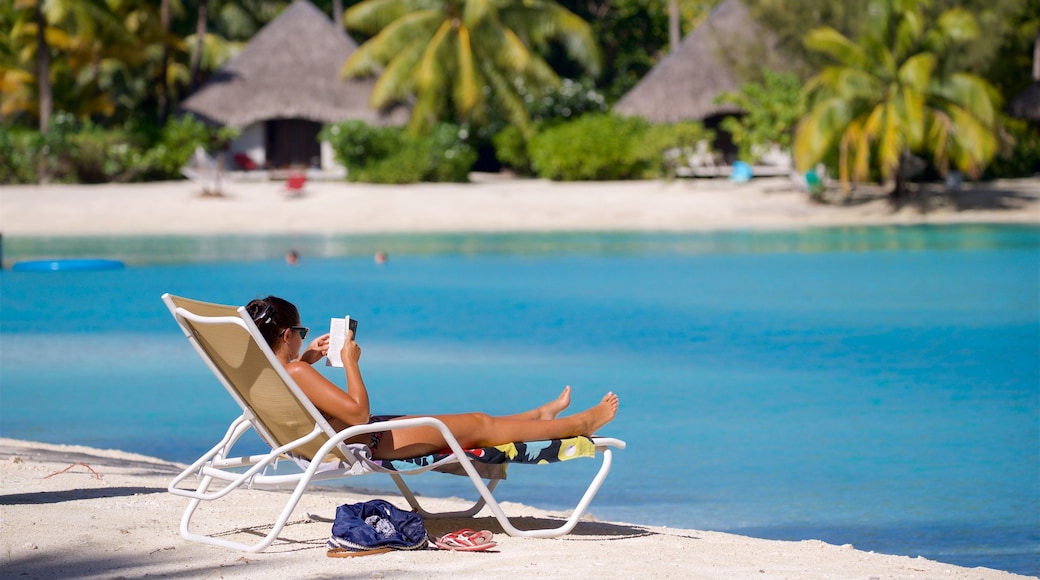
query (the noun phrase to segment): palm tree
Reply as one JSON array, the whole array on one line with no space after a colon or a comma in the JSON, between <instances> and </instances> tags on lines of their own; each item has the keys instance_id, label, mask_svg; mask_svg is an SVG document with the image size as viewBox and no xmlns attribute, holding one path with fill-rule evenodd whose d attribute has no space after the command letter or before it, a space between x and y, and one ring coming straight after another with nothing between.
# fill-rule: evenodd
<instances>
[{"instance_id":1,"label":"palm tree","mask_svg":"<svg viewBox=\"0 0 1040 580\"><path fill-rule=\"evenodd\" d=\"M924 16L924 0L882 0L871 5L872 20L857 43L829 27L814 29L806 38L807 48L828 55L837 63L826 67L806 85L805 95L809 112L797 128L794 152L799 166L805 168L822 160L837 149L839 172L843 188L847 191L850 181L865 181L875 169L883 180L896 178L892 198L904 196L906 179L904 165L912 153L931 154L937 168L945 175L951 163L966 174L976 178L996 152L1000 96L990 84L978 76L949 68L949 59L959 47L977 36L978 30L974 17L963 9L946 10L933 23Z\"/></svg>"},{"instance_id":2,"label":"palm tree","mask_svg":"<svg viewBox=\"0 0 1040 580\"><path fill-rule=\"evenodd\" d=\"M12 51L0 66L0 70L17 82L16 91L10 94L5 90L3 100L3 113L26 112L37 115L41 134L48 131L55 101L65 110L81 115L99 112L111 113L113 100L97 84L102 71L115 53L123 53L113 58L126 58L133 52L125 50L129 39L123 24L103 0L23 0L15 6L8 40ZM36 66L30 66L28 60L32 59Z\"/></svg>"},{"instance_id":3,"label":"palm tree","mask_svg":"<svg viewBox=\"0 0 1040 580\"><path fill-rule=\"evenodd\" d=\"M409 102L413 105L410 129L420 132L451 113L457 121L484 122L490 105L500 108L504 115L526 132L530 123L523 98L560 83L558 77L541 55L553 42L558 42L591 76L599 75L600 57L589 24L558 4L548 0L517 2L506 0L367 0L348 9L345 15L346 26L374 36L359 48L344 65L345 75L354 77L380 74L370 99L372 107L383 108L398 102Z\"/></svg>"}]
</instances>

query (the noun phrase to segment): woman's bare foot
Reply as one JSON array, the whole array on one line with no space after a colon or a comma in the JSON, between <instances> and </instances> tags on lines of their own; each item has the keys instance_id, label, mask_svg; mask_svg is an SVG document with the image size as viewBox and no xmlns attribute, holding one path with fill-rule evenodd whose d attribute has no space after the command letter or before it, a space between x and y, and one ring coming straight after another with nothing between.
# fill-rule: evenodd
<instances>
[{"instance_id":1,"label":"woman's bare foot","mask_svg":"<svg viewBox=\"0 0 1040 580\"><path fill-rule=\"evenodd\" d=\"M557 398L541 406L534 410L534 419L545 420L556 419L560 413L569 406L570 402L571 387L567 385Z\"/></svg>"},{"instance_id":2,"label":"woman's bare foot","mask_svg":"<svg viewBox=\"0 0 1040 580\"><path fill-rule=\"evenodd\" d=\"M608 392L598 404L579 414L586 422L586 429L584 433L588 436L593 436L596 431L614 419L619 407L619 399L617 395L612 392Z\"/></svg>"}]
</instances>

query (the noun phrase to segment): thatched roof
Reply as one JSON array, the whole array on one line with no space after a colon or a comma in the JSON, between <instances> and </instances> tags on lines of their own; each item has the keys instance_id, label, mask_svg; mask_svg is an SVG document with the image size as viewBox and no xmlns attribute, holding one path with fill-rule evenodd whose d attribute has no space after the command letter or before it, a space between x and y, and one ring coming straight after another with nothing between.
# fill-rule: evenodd
<instances>
[{"instance_id":1,"label":"thatched roof","mask_svg":"<svg viewBox=\"0 0 1040 580\"><path fill-rule=\"evenodd\" d=\"M736 92L745 80L740 70L752 63L759 68L779 69L771 35L764 31L751 16L746 6L740 0L724 0L701 25L686 37L675 51L660 62L614 106L615 112L625 115L641 116L653 122L674 122L684 120L701 120L712 115L741 112L739 108L729 104L716 105L713 100L722 92Z\"/></svg>"},{"instance_id":2,"label":"thatched roof","mask_svg":"<svg viewBox=\"0 0 1040 580\"><path fill-rule=\"evenodd\" d=\"M342 79L340 73L343 63L359 46L343 31L339 31L321 11L305 0L297 0L255 35L244 50L213 76L203 87L182 103L181 109L218 124L242 127L263 120L297 118L326 123L357 119L373 124L403 124L407 119L405 111L399 109L392 115L384 115L370 108L369 99L375 79Z\"/></svg>"},{"instance_id":3,"label":"thatched roof","mask_svg":"<svg viewBox=\"0 0 1040 580\"><path fill-rule=\"evenodd\" d=\"M1040 80L1033 83L1021 91L1009 104L1009 112L1013 117L1035 121L1040 121Z\"/></svg>"}]
</instances>

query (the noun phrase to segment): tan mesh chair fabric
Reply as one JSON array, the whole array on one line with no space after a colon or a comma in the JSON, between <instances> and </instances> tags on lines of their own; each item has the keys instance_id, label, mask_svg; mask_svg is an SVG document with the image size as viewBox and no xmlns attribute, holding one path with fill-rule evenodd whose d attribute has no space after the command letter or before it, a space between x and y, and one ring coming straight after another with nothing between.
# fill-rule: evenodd
<instances>
[{"instance_id":1,"label":"tan mesh chair fabric","mask_svg":"<svg viewBox=\"0 0 1040 580\"><path fill-rule=\"evenodd\" d=\"M271 360L247 329L235 322L196 322L185 318L186 324L223 378L227 386L236 392L241 403L245 404L243 410L259 428L258 432L273 449L311 433L316 425L316 419L294 394L272 365L280 363ZM171 296L176 306L199 316L243 318L238 308L195 301ZM295 449L295 453L309 460L328 439L325 434Z\"/></svg>"}]
</instances>

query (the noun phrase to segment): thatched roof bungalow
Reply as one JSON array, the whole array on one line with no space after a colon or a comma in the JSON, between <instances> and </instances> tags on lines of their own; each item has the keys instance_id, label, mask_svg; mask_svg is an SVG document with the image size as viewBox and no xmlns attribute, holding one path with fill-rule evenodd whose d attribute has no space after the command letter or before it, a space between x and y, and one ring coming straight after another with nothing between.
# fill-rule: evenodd
<instances>
[{"instance_id":1,"label":"thatched roof bungalow","mask_svg":"<svg viewBox=\"0 0 1040 580\"><path fill-rule=\"evenodd\" d=\"M614 106L615 112L626 115L643 117L652 122L668 123L686 120L706 120L728 114L742 113L741 109L729 104L715 104L714 100L722 92L737 92L748 75L744 74L749 67L779 69L785 68L774 51L772 38L754 19L741 0L725 0L710 14L708 18L682 41L678 48L660 62Z\"/></svg>"},{"instance_id":2,"label":"thatched roof bungalow","mask_svg":"<svg viewBox=\"0 0 1040 580\"><path fill-rule=\"evenodd\" d=\"M388 113L373 110L368 106L375 79L341 79L341 66L359 46L344 31L338 30L322 12L305 0L297 0L255 35L245 49L219 71L200 89L182 103L181 109L213 124L242 128L242 134L231 147L232 152L246 152L256 163L276 168L299 166L329 168L334 164L331 151L318 143L317 135L323 125L357 118L373 125L402 124L407 121L407 111L400 108Z\"/></svg>"}]
</instances>

